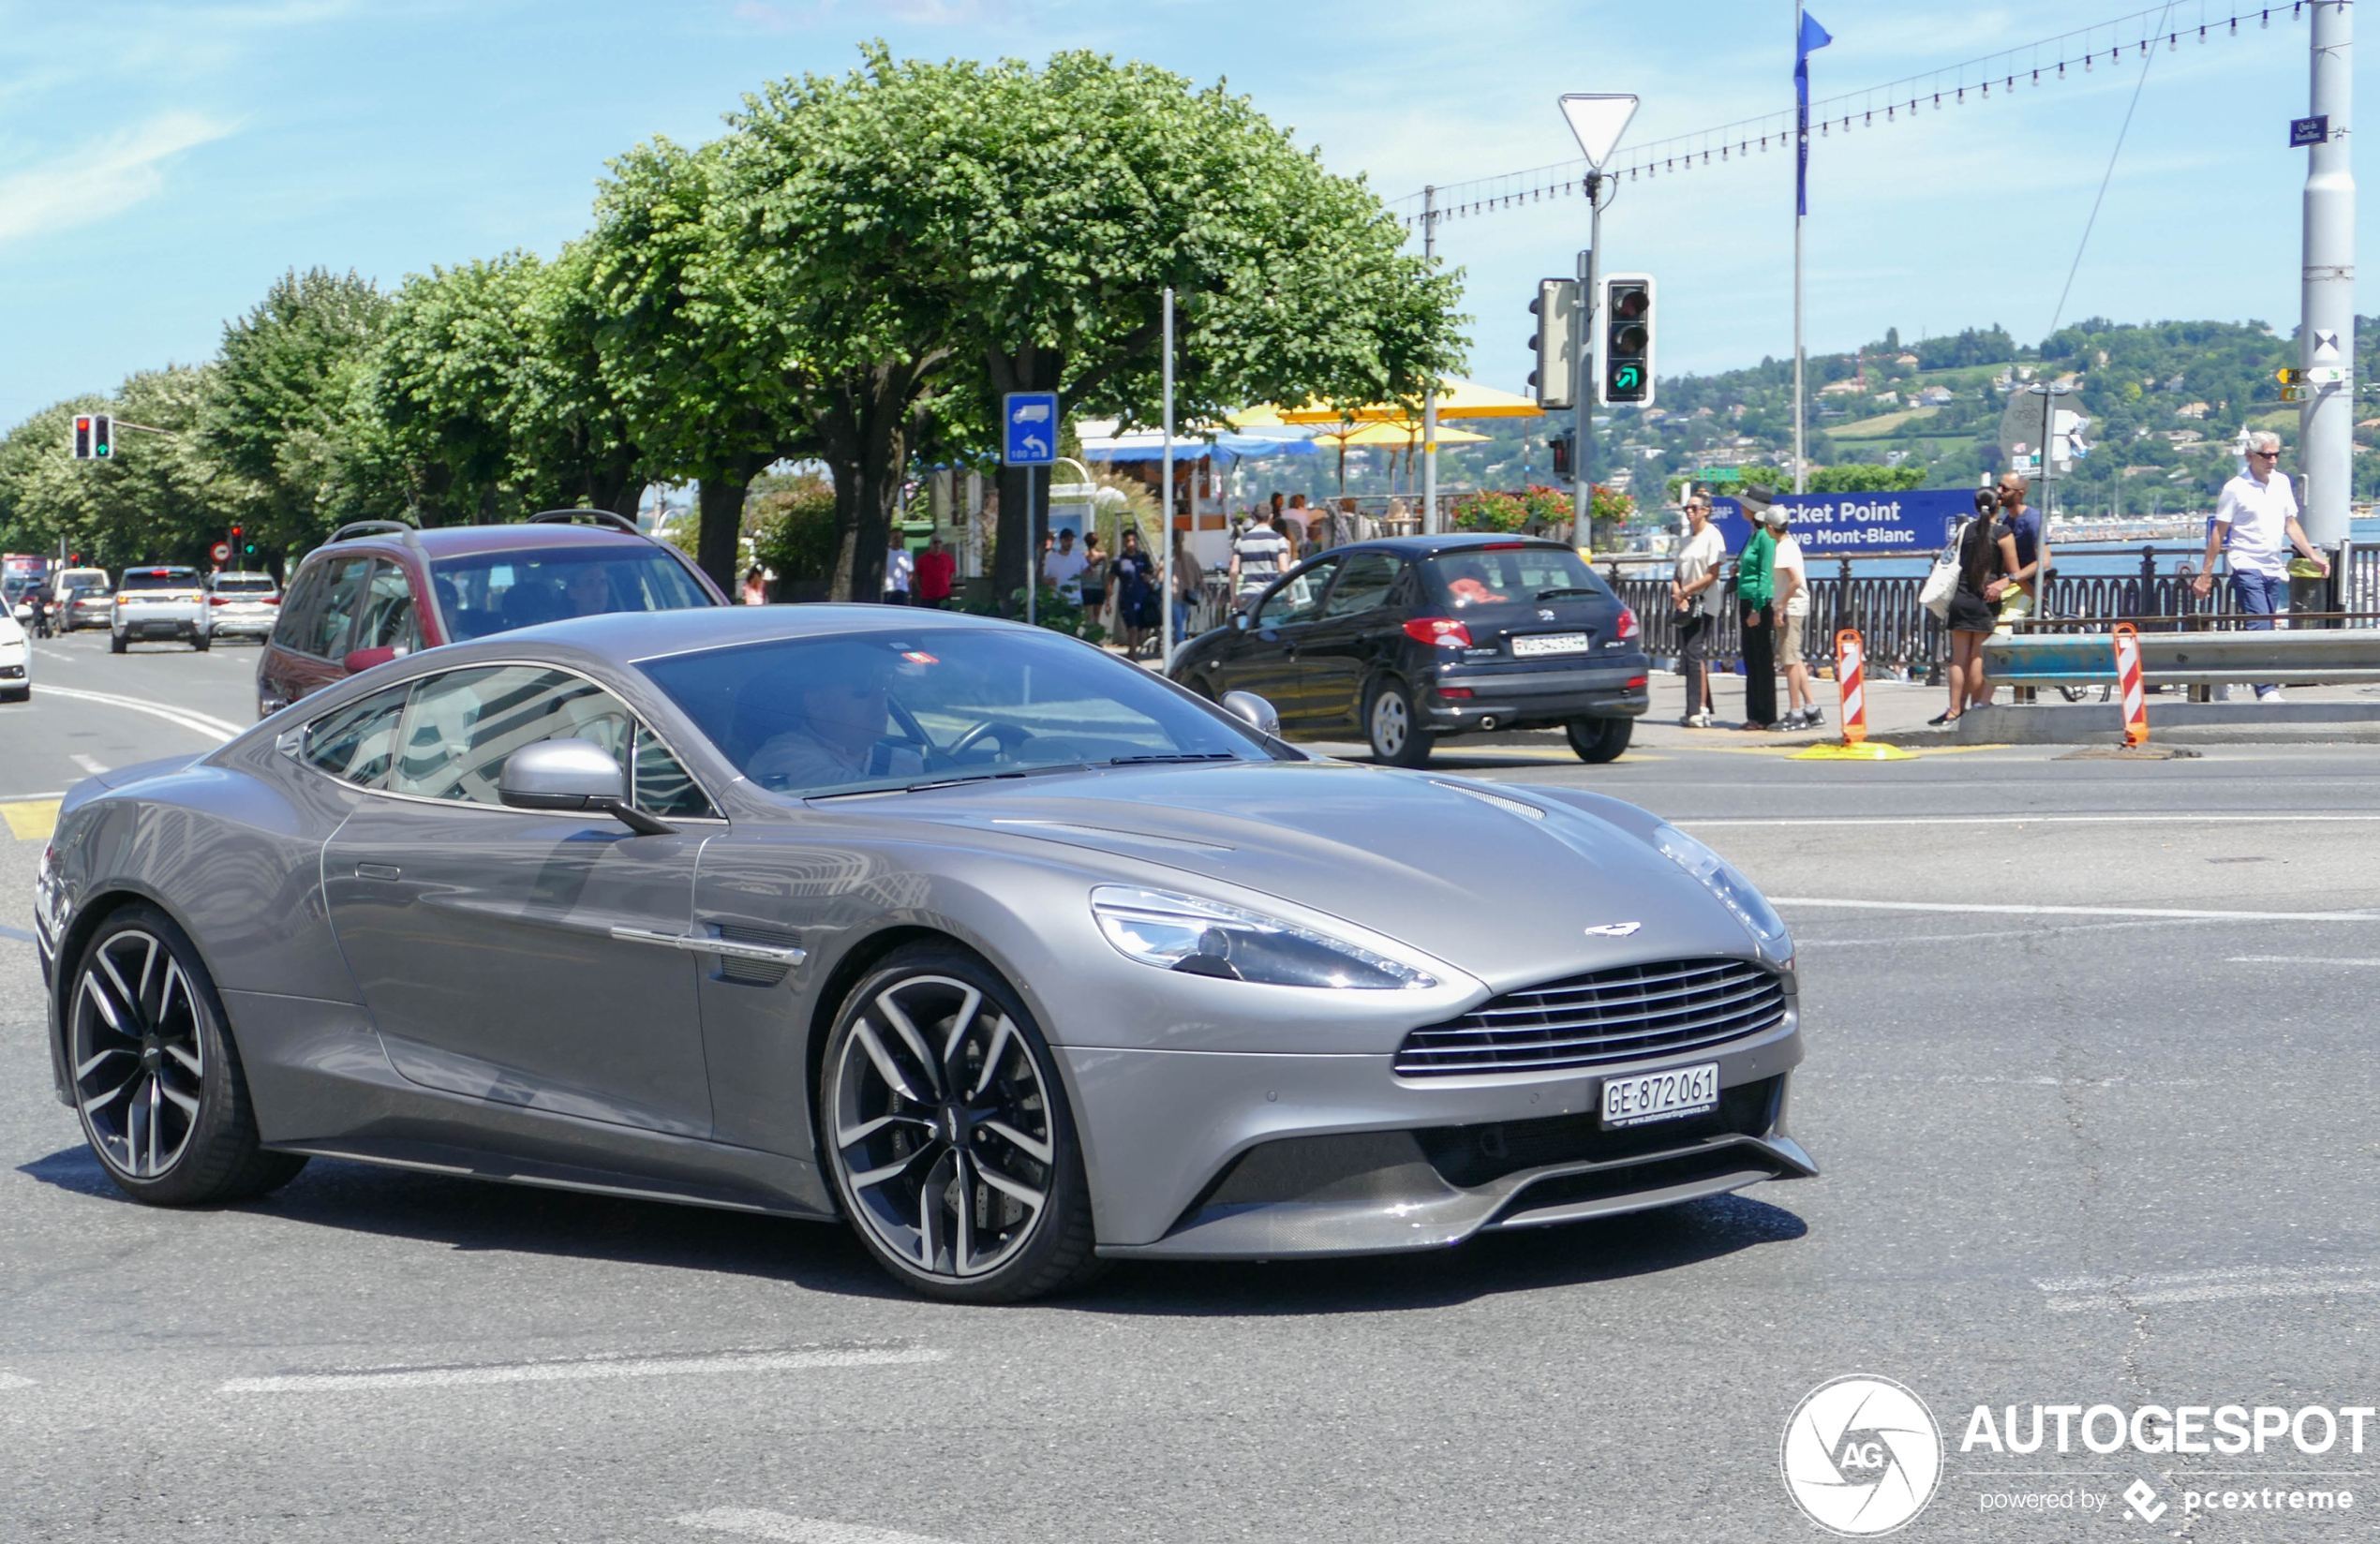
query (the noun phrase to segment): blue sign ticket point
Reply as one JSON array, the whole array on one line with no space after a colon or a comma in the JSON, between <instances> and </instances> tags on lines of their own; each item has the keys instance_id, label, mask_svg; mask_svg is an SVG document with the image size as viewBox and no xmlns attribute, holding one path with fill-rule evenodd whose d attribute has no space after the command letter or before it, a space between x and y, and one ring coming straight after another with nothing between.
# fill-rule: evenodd
<instances>
[{"instance_id":1,"label":"blue sign ticket point","mask_svg":"<svg viewBox=\"0 0 2380 1544\"><path fill-rule=\"evenodd\" d=\"M1844 554L1937 550L1948 544L1961 522L1976 512L1971 490L1950 489L1878 493L1777 496L1771 505L1788 510L1789 529L1808 557ZM1740 552L1753 531L1742 500L1718 496L1713 498L1713 523L1718 527L1730 552Z\"/></svg>"},{"instance_id":2,"label":"blue sign ticket point","mask_svg":"<svg viewBox=\"0 0 2380 1544\"><path fill-rule=\"evenodd\" d=\"M1006 393L1003 399L1003 463L1011 466L1048 466L1055 463L1058 434L1058 395L1055 392Z\"/></svg>"}]
</instances>

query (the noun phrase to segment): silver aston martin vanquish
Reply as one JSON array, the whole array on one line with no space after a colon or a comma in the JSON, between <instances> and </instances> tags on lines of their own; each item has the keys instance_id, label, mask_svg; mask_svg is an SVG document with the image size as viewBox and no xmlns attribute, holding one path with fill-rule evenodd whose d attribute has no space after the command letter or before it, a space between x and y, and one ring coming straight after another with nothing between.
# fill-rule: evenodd
<instances>
[{"instance_id":1,"label":"silver aston martin vanquish","mask_svg":"<svg viewBox=\"0 0 2380 1544\"><path fill-rule=\"evenodd\" d=\"M57 1088L116 1183L155 1204L211 1203L270 1191L317 1155L850 1223L893 1275L938 1298L1012 1300L1079 1283L1106 1257L1353 1254L1445 1247L1479 1232L1609 1215L1815 1172L1785 1124L1800 1039L1792 942L1773 909L1708 847L1616 799L1313 759L1273 738L1259 700L1218 705L1077 641L1002 622L903 608L813 606L599 616L413 654L319 692L210 754L106 773L68 795L37 886Z\"/></svg>"}]
</instances>

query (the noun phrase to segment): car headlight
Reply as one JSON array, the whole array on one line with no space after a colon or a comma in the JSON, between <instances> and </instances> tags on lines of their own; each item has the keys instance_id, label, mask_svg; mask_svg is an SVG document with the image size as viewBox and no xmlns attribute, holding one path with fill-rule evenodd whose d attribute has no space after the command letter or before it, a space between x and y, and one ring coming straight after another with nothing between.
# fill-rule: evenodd
<instances>
[{"instance_id":1,"label":"car headlight","mask_svg":"<svg viewBox=\"0 0 2380 1544\"><path fill-rule=\"evenodd\" d=\"M1120 885L1102 885L1092 891L1093 913L1107 940L1125 957L1160 969L1270 985L1364 989L1426 989L1437 986L1435 976L1361 946L1276 918L1186 895Z\"/></svg>"},{"instance_id":2,"label":"car headlight","mask_svg":"<svg viewBox=\"0 0 2380 1544\"><path fill-rule=\"evenodd\" d=\"M1763 956L1780 965L1791 964L1794 951L1786 924L1757 888L1708 846L1664 823L1654 833L1654 845L1709 889L1753 935Z\"/></svg>"}]
</instances>

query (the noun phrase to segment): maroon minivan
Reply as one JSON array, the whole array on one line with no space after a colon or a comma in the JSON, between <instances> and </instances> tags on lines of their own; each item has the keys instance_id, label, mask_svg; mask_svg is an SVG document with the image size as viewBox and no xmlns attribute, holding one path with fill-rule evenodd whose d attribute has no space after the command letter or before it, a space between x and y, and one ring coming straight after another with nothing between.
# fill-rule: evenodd
<instances>
[{"instance_id":1,"label":"maroon minivan","mask_svg":"<svg viewBox=\"0 0 2380 1544\"><path fill-rule=\"evenodd\" d=\"M564 618L610 612L679 609L729 603L715 585L676 548L640 533L631 522L612 512L575 510L541 512L523 524L421 529L386 520L350 524L304 558L285 587L278 619L259 662L257 685L260 719L333 682L409 652Z\"/></svg>"}]
</instances>

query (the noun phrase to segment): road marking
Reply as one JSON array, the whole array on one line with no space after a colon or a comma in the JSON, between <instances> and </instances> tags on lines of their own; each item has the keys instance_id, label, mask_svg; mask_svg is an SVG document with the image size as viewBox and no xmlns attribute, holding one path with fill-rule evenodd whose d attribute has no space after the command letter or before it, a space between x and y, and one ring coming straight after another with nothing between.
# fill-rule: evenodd
<instances>
[{"instance_id":1,"label":"road marking","mask_svg":"<svg viewBox=\"0 0 2380 1544\"><path fill-rule=\"evenodd\" d=\"M19 840L47 840L53 832L62 801L53 799L0 804L0 821L4 821L13 838Z\"/></svg>"},{"instance_id":2,"label":"road marking","mask_svg":"<svg viewBox=\"0 0 2380 1544\"><path fill-rule=\"evenodd\" d=\"M678 1525L749 1537L783 1541L787 1544L948 1544L948 1541L909 1533L861 1525L795 1517L782 1513L754 1508L721 1507L685 1515L674 1520Z\"/></svg>"},{"instance_id":3,"label":"road marking","mask_svg":"<svg viewBox=\"0 0 2380 1544\"><path fill-rule=\"evenodd\" d=\"M2180 827L2210 824L2330 824L2380 822L2380 813L2200 813L2176 811L2163 813L2116 814L1875 817L1749 817L1678 818L1669 824L1683 826L1903 826L2151 824Z\"/></svg>"},{"instance_id":4,"label":"road marking","mask_svg":"<svg viewBox=\"0 0 2380 1544\"><path fill-rule=\"evenodd\" d=\"M1796 949L1884 946L1938 943L1963 943L2004 939L2038 939L2053 936L2120 930L2204 926L2220 918L2166 918L2094 923L2051 924L2011 929L1928 935L1840 939L1796 938Z\"/></svg>"},{"instance_id":5,"label":"road marking","mask_svg":"<svg viewBox=\"0 0 2380 1544\"><path fill-rule=\"evenodd\" d=\"M347 1389L394 1389L691 1375L864 1366L924 1364L945 1360L949 1353L941 1349L889 1347L816 1348L683 1357L609 1358L478 1366L400 1368L231 1379L219 1386L222 1393L334 1391Z\"/></svg>"},{"instance_id":6,"label":"road marking","mask_svg":"<svg viewBox=\"0 0 2380 1544\"><path fill-rule=\"evenodd\" d=\"M2305 912L2261 912L2156 908L2096 907L1996 903L1913 902L1836 898L1768 897L1776 906L1832 908L1973 914L2107 916L2233 921L2380 922L2380 912L2361 911Z\"/></svg>"},{"instance_id":7,"label":"road marking","mask_svg":"<svg viewBox=\"0 0 2380 1544\"><path fill-rule=\"evenodd\" d=\"M0 1389L11 1389L35 1386L36 1380L9 1373L0 1372Z\"/></svg>"},{"instance_id":8,"label":"road marking","mask_svg":"<svg viewBox=\"0 0 2380 1544\"><path fill-rule=\"evenodd\" d=\"M111 769L108 765L86 754L81 753L69 753L68 759L87 775L94 776L103 775Z\"/></svg>"},{"instance_id":9,"label":"road marking","mask_svg":"<svg viewBox=\"0 0 2380 1544\"><path fill-rule=\"evenodd\" d=\"M2365 1265L2295 1269L2258 1267L2110 1278L2075 1278L2038 1280L2033 1284L2046 1295L2045 1305L2050 1312L2067 1313L2095 1310L2125 1310L2180 1303L2319 1296L2380 1294L2380 1277Z\"/></svg>"},{"instance_id":10,"label":"road marking","mask_svg":"<svg viewBox=\"0 0 2380 1544\"><path fill-rule=\"evenodd\" d=\"M2364 967L2380 966L2380 958L2300 957L2282 956L2230 957L2225 963L2294 964Z\"/></svg>"},{"instance_id":11,"label":"road marking","mask_svg":"<svg viewBox=\"0 0 2380 1544\"><path fill-rule=\"evenodd\" d=\"M45 685L38 689L43 695L92 702L145 713L193 730L217 741L229 739L244 732L245 728L197 711L140 698Z\"/></svg>"}]
</instances>

